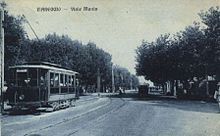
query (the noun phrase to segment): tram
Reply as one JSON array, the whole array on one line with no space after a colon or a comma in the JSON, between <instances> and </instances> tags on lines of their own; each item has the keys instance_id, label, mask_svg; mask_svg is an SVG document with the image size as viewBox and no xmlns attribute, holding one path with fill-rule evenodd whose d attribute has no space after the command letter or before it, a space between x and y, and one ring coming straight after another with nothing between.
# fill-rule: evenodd
<instances>
[{"instance_id":1,"label":"tram","mask_svg":"<svg viewBox=\"0 0 220 136\"><path fill-rule=\"evenodd\" d=\"M147 85L139 85L138 87L138 91L139 97L144 97L148 95L149 87L148 83Z\"/></svg>"},{"instance_id":2,"label":"tram","mask_svg":"<svg viewBox=\"0 0 220 136\"><path fill-rule=\"evenodd\" d=\"M9 100L9 103L12 107L22 109L22 108L35 109L41 107L49 107L55 110L73 105L74 102L77 98L77 89L78 81L77 76L79 73L62 67L58 65L46 62L33 62L27 63L21 65L11 66L10 69L11 79L10 79L8 88L6 92Z\"/></svg>"}]
</instances>

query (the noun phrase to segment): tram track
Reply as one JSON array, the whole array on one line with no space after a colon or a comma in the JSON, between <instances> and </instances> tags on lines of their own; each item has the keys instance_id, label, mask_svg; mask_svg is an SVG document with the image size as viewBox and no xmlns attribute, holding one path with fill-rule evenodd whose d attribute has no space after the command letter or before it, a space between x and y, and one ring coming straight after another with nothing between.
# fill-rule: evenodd
<instances>
[{"instance_id":1,"label":"tram track","mask_svg":"<svg viewBox=\"0 0 220 136\"><path fill-rule=\"evenodd\" d=\"M61 121L54 124L52 124L42 128L29 132L24 135L25 136L37 135L39 132L43 134L41 135L45 134L42 132L47 131L51 130L50 129L50 128L62 126L64 123L69 124L71 124L71 122L77 122L77 120L84 120L88 117L92 118L90 122L97 121L102 119L110 113L111 113L115 112L121 108L126 105L127 102L122 99L119 100L121 101L116 101L116 102L111 99L113 98L108 98L109 102L103 105L99 105L101 106L92 109L87 112L84 113L67 119L65 119ZM68 132L67 134L63 134L66 136L70 136L74 134L80 130L92 124L87 122L83 125L79 126L75 126L74 131ZM94 114L95 115L99 116L97 118L93 118ZM120 104L116 106L114 105L120 102Z\"/></svg>"},{"instance_id":2,"label":"tram track","mask_svg":"<svg viewBox=\"0 0 220 136\"><path fill-rule=\"evenodd\" d=\"M103 107L108 105L111 104L111 100L110 98L110 102L106 103L108 104L102 105L100 106L87 112L81 114L70 118L68 119L64 119L61 121L47 126L36 130L30 132L24 135L24 136L28 136L33 133L36 132L40 131L53 127L69 121L72 121L88 114L102 108Z\"/></svg>"},{"instance_id":3,"label":"tram track","mask_svg":"<svg viewBox=\"0 0 220 136\"><path fill-rule=\"evenodd\" d=\"M3 135L12 136L23 136L25 133L40 130L48 127L48 128L53 126L57 124L60 124L69 120L77 118L88 112L90 112L95 109L92 107L96 106L97 109L108 104L110 102L103 99L100 99L98 97L92 98L91 98L83 100L80 101L80 104L77 102L78 103L76 107L72 107L65 109L57 111L45 113L42 114L37 116L28 114L15 116L13 114L12 116L8 115L3 119L2 117L2 125L4 132L2 132ZM68 116L72 114L72 113L76 115L78 116ZM88 111L86 109L93 109Z\"/></svg>"},{"instance_id":4,"label":"tram track","mask_svg":"<svg viewBox=\"0 0 220 136\"><path fill-rule=\"evenodd\" d=\"M116 112L127 104L128 102L121 98L119 99L123 101L123 103L119 106L114 108L108 111L97 118L94 120L97 122L103 119L108 115L112 113ZM70 133L66 135L63 136L71 136L78 132L78 131L83 129L87 127L92 125L94 122L89 122L91 123L85 124L85 125Z\"/></svg>"},{"instance_id":5,"label":"tram track","mask_svg":"<svg viewBox=\"0 0 220 136\"><path fill-rule=\"evenodd\" d=\"M34 117L38 117L41 118L45 116L46 116L51 113L56 113L54 114L61 112L59 111L64 111L70 109L68 108L73 108L90 103L92 103L98 100L99 98L97 97L93 97L95 98L91 98L83 100L76 102L75 103L73 107L69 107L64 109L62 109L55 111L49 112L43 111L39 111L35 112L40 114L30 113L27 111L23 111L22 113L24 114L17 114L18 115L20 115L26 117L28 116L29 119L27 120L22 120L15 122L11 122L7 121L7 118L13 117L17 117L16 116L16 113L15 115L10 115L10 114L2 116L1 117L2 120L4 120L4 126L9 126L18 124L21 125L19 124L24 124L30 122L31 118L30 116Z\"/></svg>"}]
</instances>

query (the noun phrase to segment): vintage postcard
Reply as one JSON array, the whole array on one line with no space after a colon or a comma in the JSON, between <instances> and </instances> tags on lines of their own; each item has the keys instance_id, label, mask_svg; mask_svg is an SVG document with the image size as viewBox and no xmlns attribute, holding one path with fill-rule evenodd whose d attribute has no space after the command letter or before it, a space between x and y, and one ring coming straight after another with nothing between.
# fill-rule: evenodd
<instances>
[{"instance_id":1,"label":"vintage postcard","mask_svg":"<svg viewBox=\"0 0 220 136\"><path fill-rule=\"evenodd\" d=\"M0 0L0 42L1 46L0 55L1 68L0 72L1 90L1 136L8 136L220 136L220 0L214 0L95 0Z\"/></svg>"}]
</instances>

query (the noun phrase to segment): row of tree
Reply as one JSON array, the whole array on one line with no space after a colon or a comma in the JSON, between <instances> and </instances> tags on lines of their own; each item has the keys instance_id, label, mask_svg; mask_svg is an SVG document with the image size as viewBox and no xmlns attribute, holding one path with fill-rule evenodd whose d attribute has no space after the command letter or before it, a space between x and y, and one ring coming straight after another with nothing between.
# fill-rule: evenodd
<instances>
[{"instance_id":1,"label":"row of tree","mask_svg":"<svg viewBox=\"0 0 220 136\"><path fill-rule=\"evenodd\" d=\"M152 42L143 41L141 46L136 49L137 55L136 61L137 61L136 67L136 71L138 75L143 75L147 79L159 84L163 84L168 81L173 81L178 80L185 84L196 77L198 80L202 80L208 76L206 75L214 76L216 79L219 78L220 70L220 11L219 7L213 7L206 11L202 11L199 15L202 21L202 24L196 22L191 26L186 27L185 30L179 32L172 36L169 34L162 35Z\"/></svg>"},{"instance_id":2,"label":"row of tree","mask_svg":"<svg viewBox=\"0 0 220 136\"><path fill-rule=\"evenodd\" d=\"M26 21L24 17L22 16L15 17L8 14L8 11L5 11L5 20L4 24L5 32L5 77L6 81L9 80L9 66L20 64L25 62L38 61L42 61L49 62L62 65L64 67L71 69L80 73L81 84L87 86L96 86L97 82L97 76L100 76L101 80L101 83L104 88L111 87L112 83L112 59L110 54L102 49L97 47L95 43L90 42L84 45L80 42L72 39L66 35L60 36L56 34L49 34L44 37L46 38L36 39L29 39L24 29L23 25ZM133 85L136 87L138 84L136 76L130 74L127 69L123 68L114 67L114 71L127 71L121 75L126 76L127 79L133 79L130 81L134 81ZM131 82L125 82L124 80L123 84L116 84L123 86L129 86ZM4 7L7 6L4 4L0 4ZM118 77L117 73L113 74ZM118 79L116 78L115 81L116 83Z\"/></svg>"},{"instance_id":3,"label":"row of tree","mask_svg":"<svg viewBox=\"0 0 220 136\"><path fill-rule=\"evenodd\" d=\"M139 81L137 77L129 72L126 68L121 67L117 65L116 64L113 68L113 69L115 84L116 89L119 89L119 87L123 87L123 89L126 89L135 88L139 85Z\"/></svg>"}]
</instances>

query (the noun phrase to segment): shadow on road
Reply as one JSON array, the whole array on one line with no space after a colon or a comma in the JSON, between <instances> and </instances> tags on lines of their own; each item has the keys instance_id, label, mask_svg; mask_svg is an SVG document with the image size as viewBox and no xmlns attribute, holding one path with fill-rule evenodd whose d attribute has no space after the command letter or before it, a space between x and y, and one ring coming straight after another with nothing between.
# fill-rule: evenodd
<instances>
[{"instance_id":1,"label":"shadow on road","mask_svg":"<svg viewBox=\"0 0 220 136\"><path fill-rule=\"evenodd\" d=\"M206 113L210 113L219 114L220 112L218 105L216 102L212 102L208 101L209 102L198 100L184 100L178 99L174 97L170 97L159 95L149 95L145 97L140 97L139 98L138 93L124 93L126 94L116 95L111 96L109 97L116 98L123 98L129 100L127 101L140 102L146 102L147 105L155 106L159 107L176 109L186 111L199 112Z\"/></svg>"}]
</instances>

